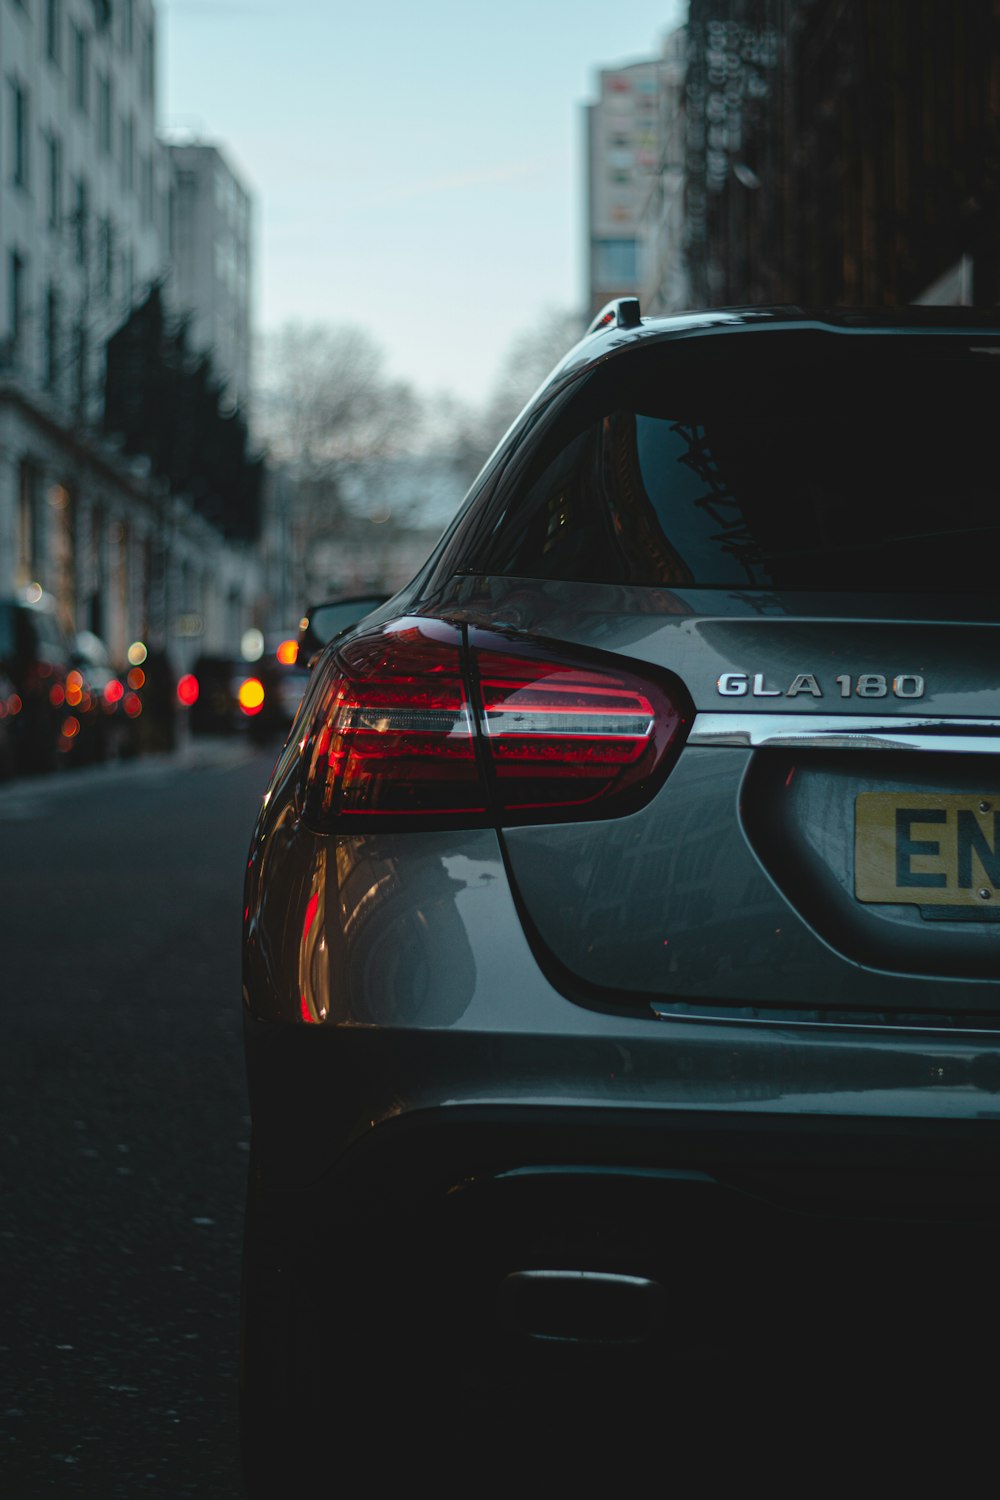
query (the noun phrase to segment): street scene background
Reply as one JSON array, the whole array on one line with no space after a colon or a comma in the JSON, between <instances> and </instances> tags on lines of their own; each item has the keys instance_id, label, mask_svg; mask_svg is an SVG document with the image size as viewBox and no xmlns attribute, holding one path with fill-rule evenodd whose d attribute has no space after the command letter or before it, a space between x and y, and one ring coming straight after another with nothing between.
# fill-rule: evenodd
<instances>
[{"instance_id":1,"label":"street scene background","mask_svg":"<svg viewBox=\"0 0 1000 1500\"><path fill-rule=\"evenodd\" d=\"M249 1129L240 1040L239 918L244 860L262 788L308 675L297 645L303 615L322 600L388 596L414 575L522 403L611 298L637 295L644 315L751 303L817 307L997 306L1000 282L1000 0L651 0L509 5L476 18L454 0L343 17L322 0L0 0L0 880L4 972L1 1049L2 1486L6 1494L235 1496L240 1231Z\"/></svg>"}]
</instances>

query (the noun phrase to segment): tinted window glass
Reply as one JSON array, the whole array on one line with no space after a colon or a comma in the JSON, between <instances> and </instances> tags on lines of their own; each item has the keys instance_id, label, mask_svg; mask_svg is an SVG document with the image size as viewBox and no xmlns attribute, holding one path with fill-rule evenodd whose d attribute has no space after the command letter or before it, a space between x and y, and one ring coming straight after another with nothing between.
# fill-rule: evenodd
<instances>
[{"instance_id":1,"label":"tinted window glass","mask_svg":"<svg viewBox=\"0 0 1000 1500\"><path fill-rule=\"evenodd\" d=\"M1000 393L1000 358L916 339L818 338L802 334L789 338L746 335L695 357L662 346L608 362L550 430L527 468L503 490L504 515L496 518L476 564L480 571L521 576L679 586L843 590L995 590L1000 523L1000 475L994 439Z\"/></svg>"}]
</instances>

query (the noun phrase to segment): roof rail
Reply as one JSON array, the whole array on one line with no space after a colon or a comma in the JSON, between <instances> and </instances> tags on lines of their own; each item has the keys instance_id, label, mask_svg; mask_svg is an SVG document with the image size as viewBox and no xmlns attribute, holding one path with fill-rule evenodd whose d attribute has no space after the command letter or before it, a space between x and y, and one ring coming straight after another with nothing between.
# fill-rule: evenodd
<instances>
[{"instance_id":1,"label":"roof rail","mask_svg":"<svg viewBox=\"0 0 1000 1500\"><path fill-rule=\"evenodd\" d=\"M601 310L587 329L587 335L613 327L631 329L639 327L641 320L639 298L634 296L614 299Z\"/></svg>"}]
</instances>

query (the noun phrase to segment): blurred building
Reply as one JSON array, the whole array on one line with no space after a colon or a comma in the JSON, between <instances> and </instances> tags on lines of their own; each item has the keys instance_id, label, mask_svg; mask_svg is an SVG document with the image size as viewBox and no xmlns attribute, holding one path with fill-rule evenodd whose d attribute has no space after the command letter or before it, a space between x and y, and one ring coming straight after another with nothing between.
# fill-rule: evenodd
<instances>
[{"instance_id":1,"label":"blurred building","mask_svg":"<svg viewBox=\"0 0 1000 1500\"><path fill-rule=\"evenodd\" d=\"M641 282L640 251L643 212L659 159L658 60L646 60L599 72L597 101L586 107L587 170L588 306L592 315L612 297L639 293Z\"/></svg>"},{"instance_id":2,"label":"blurred building","mask_svg":"<svg viewBox=\"0 0 1000 1500\"><path fill-rule=\"evenodd\" d=\"M790 166L795 157L795 127L788 118L787 69L788 25L795 0L692 0L689 11L686 89L685 240L693 306L710 306L789 301L782 278L789 261L786 219Z\"/></svg>"},{"instance_id":3,"label":"blurred building","mask_svg":"<svg viewBox=\"0 0 1000 1500\"><path fill-rule=\"evenodd\" d=\"M686 97L686 243L693 301L697 306L760 302L871 306L927 301L995 303L999 294L1000 6L996 0L965 0L956 6L900 0L690 0Z\"/></svg>"},{"instance_id":4,"label":"blurred building","mask_svg":"<svg viewBox=\"0 0 1000 1500\"><path fill-rule=\"evenodd\" d=\"M216 145L203 143L172 143L167 147L171 166L170 211L170 249L171 275L168 290L173 305L189 318L189 339L193 347L210 353L215 376L221 383L225 401L246 410L250 396L252 211L250 196Z\"/></svg>"},{"instance_id":5,"label":"blurred building","mask_svg":"<svg viewBox=\"0 0 1000 1500\"><path fill-rule=\"evenodd\" d=\"M261 592L256 623L266 631L285 633L296 625L310 599L303 597L307 591L296 560L296 543L295 524L297 489L295 479L286 466L270 461L263 478L261 531L257 549L261 572Z\"/></svg>"},{"instance_id":6,"label":"blurred building","mask_svg":"<svg viewBox=\"0 0 1000 1500\"><path fill-rule=\"evenodd\" d=\"M259 590L253 546L247 538L234 543L211 510L211 496L191 494L171 482L154 441L128 443L106 420L106 350L169 271L168 208L172 162L156 135L156 14L150 0L3 0L0 9L0 596L35 583L54 596L66 629L91 629L106 640L119 661L134 638L168 650L180 666L196 649L224 649L252 619Z\"/></svg>"},{"instance_id":7,"label":"blurred building","mask_svg":"<svg viewBox=\"0 0 1000 1500\"><path fill-rule=\"evenodd\" d=\"M591 316L615 296L640 295L644 310L662 313L679 310L689 304L684 242L686 28L682 27L666 35L660 56L598 73L598 101L586 107L587 164L588 308Z\"/></svg>"},{"instance_id":8,"label":"blurred building","mask_svg":"<svg viewBox=\"0 0 1000 1500\"><path fill-rule=\"evenodd\" d=\"M0 265L0 343L6 372L49 394L55 403L93 415L100 392L100 346L129 306L135 291L162 271L166 164L155 134L155 29L151 0L136 0L114 6L89 0L66 0L61 4L5 4L0 11L0 56L3 62L3 158L0 195L3 256Z\"/></svg>"},{"instance_id":9,"label":"blurred building","mask_svg":"<svg viewBox=\"0 0 1000 1500\"><path fill-rule=\"evenodd\" d=\"M56 596L65 625L106 634L120 655L130 637L148 625L149 573L157 506L138 468L120 463L110 448L94 439L101 417L104 342L127 313L134 295L163 270L166 162L155 135L155 25L151 0L112 5L91 0L64 0L64 4L0 5L0 57L3 61L0 178L0 591L39 581Z\"/></svg>"},{"instance_id":10,"label":"blurred building","mask_svg":"<svg viewBox=\"0 0 1000 1500\"><path fill-rule=\"evenodd\" d=\"M666 36L657 73L658 91L657 159L643 206L640 225L640 294L643 311L666 315L690 307L691 297L685 246L686 222L685 181L687 126L686 104L687 28L681 27Z\"/></svg>"}]
</instances>

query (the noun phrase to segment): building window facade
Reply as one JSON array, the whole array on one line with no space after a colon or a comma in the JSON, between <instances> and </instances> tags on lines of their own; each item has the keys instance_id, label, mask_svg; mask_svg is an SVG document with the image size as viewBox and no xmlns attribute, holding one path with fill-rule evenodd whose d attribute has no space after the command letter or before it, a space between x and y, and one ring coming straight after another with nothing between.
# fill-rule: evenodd
<instances>
[{"instance_id":1,"label":"building window facade","mask_svg":"<svg viewBox=\"0 0 1000 1500\"><path fill-rule=\"evenodd\" d=\"M38 473L29 461L23 460L19 466L18 487L17 566L15 575L18 583L23 585L33 580L37 570L37 515Z\"/></svg>"},{"instance_id":2,"label":"building window facade","mask_svg":"<svg viewBox=\"0 0 1000 1500\"><path fill-rule=\"evenodd\" d=\"M11 250L9 254L8 269L8 332L10 347L17 354L23 345L25 330L26 306L27 267L25 258L16 250Z\"/></svg>"},{"instance_id":3,"label":"building window facade","mask_svg":"<svg viewBox=\"0 0 1000 1500\"><path fill-rule=\"evenodd\" d=\"M123 192L129 193L133 191L135 180L135 119L133 115L129 114L122 117L121 126L121 168L120 179Z\"/></svg>"},{"instance_id":4,"label":"building window facade","mask_svg":"<svg viewBox=\"0 0 1000 1500\"><path fill-rule=\"evenodd\" d=\"M53 132L47 137L47 218L49 228L56 231L60 230L62 219L62 143L58 135Z\"/></svg>"},{"instance_id":5,"label":"building window facade","mask_svg":"<svg viewBox=\"0 0 1000 1500\"><path fill-rule=\"evenodd\" d=\"M104 607L107 571L105 542L106 528L103 510L95 505L90 515L88 558L88 578L86 608L85 616L88 628L96 634L103 637L105 633L105 611Z\"/></svg>"},{"instance_id":6,"label":"building window facade","mask_svg":"<svg viewBox=\"0 0 1000 1500\"><path fill-rule=\"evenodd\" d=\"M75 404L78 411L83 412L86 408L89 385L89 342L86 324L81 320L75 325L73 340L74 345L73 360L75 379Z\"/></svg>"},{"instance_id":7,"label":"building window facade","mask_svg":"<svg viewBox=\"0 0 1000 1500\"><path fill-rule=\"evenodd\" d=\"M55 598L60 621L66 630L75 631L77 623L76 503L73 491L64 483L54 483L48 490L48 521L50 528L50 585Z\"/></svg>"},{"instance_id":8,"label":"building window facade","mask_svg":"<svg viewBox=\"0 0 1000 1500\"><path fill-rule=\"evenodd\" d=\"M143 224L149 224L153 221L154 198L154 164L152 154L144 155L141 160L140 201L140 211Z\"/></svg>"},{"instance_id":9,"label":"building window facade","mask_svg":"<svg viewBox=\"0 0 1000 1500\"><path fill-rule=\"evenodd\" d=\"M104 218L99 222L98 235L98 259L99 293L105 300L110 299L113 293L114 265L114 230L110 218Z\"/></svg>"},{"instance_id":10,"label":"building window facade","mask_svg":"<svg viewBox=\"0 0 1000 1500\"><path fill-rule=\"evenodd\" d=\"M107 75L101 75L98 80L97 103L97 137L99 150L106 155L110 155L112 150L112 122L113 114L111 78Z\"/></svg>"},{"instance_id":11,"label":"building window facade","mask_svg":"<svg viewBox=\"0 0 1000 1500\"><path fill-rule=\"evenodd\" d=\"M75 108L86 114L89 107L89 37L82 27L74 25L72 29L72 95Z\"/></svg>"},{"instance_id":12,"label":"building window facade","mask_svg":"<svg viewBox=\"0 0 1000 1500\"><path fill-rule=\"evenodd\" d=\"M634 288L638 273L638 247L636 239L621 239L596 240L593 245L594 258L593 273L595 283L605 287L616 284L622 291Z\"/></svg>"},{"instance_id":13,"label":"building window facade","mask_svg":"<svg viewBox=\"0 0 1000 1500\"><path fill-rule=\"evenodd\" d=\"M60 368L59 300L57 290L54 285L50 284L47 291L45 305L44 338L44 377L46 389L54 392L59 385Z\"/></svg>"},{"instance_id":14,"label":"building window facade","mask_svg":"<svg viewBox=\"0 0 1000 1500\"><path fill-rule=\"evenodd\" d=\"M16 186L26 189L30 186L30 103L27 89L18 78L11 78L9 82L10 98L10 149L11 153L10 170L11 181Z\"/></svg>"},{"instance_id":15,"label":"building window facade","mask_svg":"<svg viewBox=\"0 0 1000 1500\"><path fill-rule=\"evenodd\" d=\"M75 180L73 221L75 257L78 265L86 266L88 259L89 235L89 188L86 178L80 177Z\"/></svg>"},{"instance_id":16,"label":"building window facade","mask_svg":"<svg viewBox=\"0 0 1000 1500\"><path fill-rule=\"evenodd\" d=\"M142 44L142 50L140 64L140 85L143 97L147 99L152 99L154 94L155 78L155 37L152 25L144 29Z\"/></svg>"},{"instance_id":17,"label":"building window facade","mask_svg":"<svg viewBox=\"0 0 1000 1500\"><path fill-rule=\"evenodd\" d=\"M63 31L62 0L46 0L45 19L45 49L47 58L56 65L60 65L62 58L62 39Z\"/></svg>"}]
</instances>

